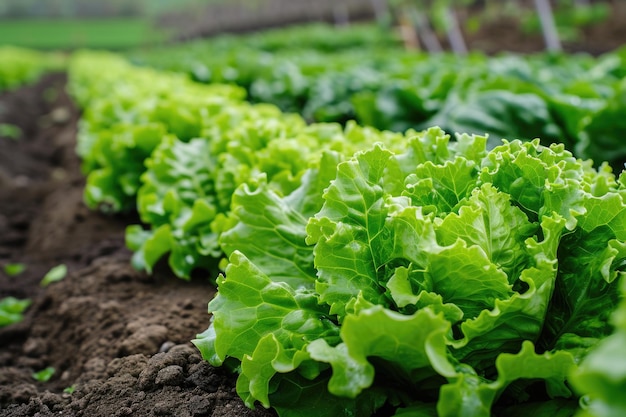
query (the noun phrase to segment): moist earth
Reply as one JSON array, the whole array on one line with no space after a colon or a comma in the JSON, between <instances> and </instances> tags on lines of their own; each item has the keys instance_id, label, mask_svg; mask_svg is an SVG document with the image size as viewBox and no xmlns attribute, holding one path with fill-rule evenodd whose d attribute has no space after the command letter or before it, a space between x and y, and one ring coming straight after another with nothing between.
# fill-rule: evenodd
<instances>
[{"instance_id":1,"label":"moist earth","mask_svg":"<svg viewBox=\"0 0 626 417\"><path fill-rule=\"evenodd\" d=\"M22 322L0 329L0 415L8 417L35 416L271 416L275 414L260 407L256 410L249 410L235 393L235 376L226 369L215 368L205 362L190 341L208 325L207 303L214 295L215 289L206 275L186 282L174 277L165 265L159 265L152 275L134 270L130 262L131 254L124 246L124 228L138 221L136 214L110 216L87 209L82 200L84 180L75 151L78 112L65 92L65 75L52 73L33 85L0 95L0 122L18 126L23 134L18 138L0 137L0 298L11 296L33 300ZM69 270L65 278L44 288L39 283L48 270L63 263ZM47 367L55 368L54 376L47 382L37 382L31 374ZM24 263L27 270L16 276L7 276L3 267L9 263Z\"/></svg>"}]
</instances>

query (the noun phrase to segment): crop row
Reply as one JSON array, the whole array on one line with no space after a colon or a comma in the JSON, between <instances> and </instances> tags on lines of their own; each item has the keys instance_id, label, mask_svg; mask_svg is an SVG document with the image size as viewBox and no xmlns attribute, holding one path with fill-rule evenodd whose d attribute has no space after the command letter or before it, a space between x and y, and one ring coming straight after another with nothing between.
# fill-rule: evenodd
<instances>
[{"instance_id":1,"label":"crop row","mask_svg":"<svg viewBox=\"0 0 626 417\"><path fill-rule=\"evenodd\" d=\"M404 50L386 33L374 26L369 26L369 37L355 35L352 28L331 32L339 45L336 49L330 48L321 28L280 31L236 37L231 36L195 42L180 46L133 52L128 54L134 62L189 74L197 81L234 83L245 88L250 101L275 104L284 111L301 113L308 121L344 123L350 119L379 129L403 132L409 128L421 130L436 124L450 134L457 132L488 134L491 147L499 143L501 138L529 140L540 137L543 144L563 143L579 157L597 162L608 161L618 173L626 161L626 148L623 144L624 120L620 115L626 111L626 48L597 58L582 54L574 55L545 54L530 56L502 55L491 58L476 52L464 57L447 54L427 55ZM312 47L293 48L302 44Z\"/></svg>"},{"instance_id":2,"label":"crop row","mask_svg":"<svg viewBox=\"0 0 626 417\"><path fill-rule=\"evenodd\" d=\"M617 309L626 256L626 173L617 178L606 165L595 169L591 162L577 159L562 145L543 146L539 140L502 142L493 147L485 136L459 134L454 141L439 127L401 133L384 132L352 123L307 123L302 116L282 112L275 105L244 102L245 91L238 86L196 84L183 75L133 66L115 54L75 53L69 67L70 90L84 111L79 134L79 151L87 177L86 200L91 207L112 210L138 209L143 224L128 227L127 238L135 266L149 270L164 255L177 276L188 278L194 269L225 270L217 279L218 295L210 304L211 326L193 342L211 364L231 366L239 372L237 391L247 405L273 407L282 416L371 415L381 409L389 415L481 416L576 413L581 395L587 415L600 416L626 408L621 392L626 379L615 363L623 364L624 308Z\"/></svg>"},{"instance_id":3,"label":"crop row","mask_svg":"<svg viewBox=\"0 0 626 417\"><path fill-rule=\"evenodd\" d=\"M33 50L8 46L4 46L0 48L0 93L4 91L13 89L26 84L32 83L45 73L54 70L59 71L65 68L65 59L61 54L40 52Z\"/></svg>"},{"instance_id":4,"label":"crop row","mask_svg":"<svg viewBox=\"0 0 626 417\"><path fill-rule=\"evenodd\" d=\"M221 255L217 240L224 216L229 211L232 196L239 185L262 174L271 187L285 195L297 188L305 171L319 162L324 151L332 151L336 161L378 141L383 141L400 149L406 136L350 124L345 128L337 124L307 124L300 115L284 113L271 104L251 104L242 100L245 93L240 87L195 84L179 74L134 67L114 55L85 53L75 55L70 64L70 90L85 109L81 122L78 149L87 178L85 200L90 207L108 211L123 211L137 208L143 222L152 226L148 232L138 226L129 228L128 242L136 252L135 264L150 269L159 258L170 252L170 265L178 276L188 278L194 267L205 267ZM96 69L107 68L105 76Z\"/></svg>"}]
</instances>

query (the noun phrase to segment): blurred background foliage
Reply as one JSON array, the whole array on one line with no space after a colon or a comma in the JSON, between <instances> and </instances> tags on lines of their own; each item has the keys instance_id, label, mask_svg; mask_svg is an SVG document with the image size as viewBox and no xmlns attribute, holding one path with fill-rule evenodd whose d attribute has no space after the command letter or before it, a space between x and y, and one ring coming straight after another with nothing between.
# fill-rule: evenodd
<instances>
[{"instance_id":1,"label":"blurred background foliage","mask_svg":"<svg viewBox=\"0 0 626 417\"><path fill-rule=\"evenodd\" d=\"M617 32L611 39L624 40L626 36L626 1L620 0L296 0L1 0L0 5L0 44L47 49L104 48L109 49L123 49L205 37L226 33L239 33L310 22L324 22L340 26L366 21L377 21L381 27L397 29L407 47L434 52L449 50L462 54L471 49L483 50L488 53L497 52L486 45L491 38L509 50L529 53L525 38L538 39L549 49L575 49L572 45L586 41L592 34L596 38L607 38L603 32ZM585 49L593 53L601 53L618 47L610 40ZM621 18L621 25L606 25L607 21L619 22Z\"/></svg>"}]
</instances>

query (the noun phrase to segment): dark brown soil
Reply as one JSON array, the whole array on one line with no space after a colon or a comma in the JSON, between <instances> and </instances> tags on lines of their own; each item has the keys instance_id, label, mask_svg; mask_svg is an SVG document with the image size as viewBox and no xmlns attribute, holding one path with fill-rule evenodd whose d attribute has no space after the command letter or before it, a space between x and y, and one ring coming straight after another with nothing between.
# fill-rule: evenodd
<instances>
[{"instance_id":1,"label":"dark brown soil","mask_svg":"<svg viewBox=\"0 0 626 417\"><path fill-rule=\"evenodd\" d=\"M270 416L274 414L263 409L253 411L246 408L235 393L233 376L227 370L214 368L204 361L189 341L208 326L207 303L216 292L207 279L197 279L187 282L177 279L163 266L151 276L132 270L129 253L124 244L124 227L138 220L132 216L108 216L88 210L82 201L84 182L74 149L78 113L64 92L65 76L57 74L46 77L35 85L0 95L0 123L12 123L24 132L19 140L0 137L0 297L29 298L33 301L22 322L0 329L0 416L30 416ZM42 288L39 282L49 269L60 264L67 265L69 273L63 280ZM4 265L16 262L25 264L28 268L19 276L9 277L3 271ZM52 366L56 371L48 382L37 382L31 373ZM69 387L75 388L72 394L62 392Z\"/></svg>"}]
</instances>

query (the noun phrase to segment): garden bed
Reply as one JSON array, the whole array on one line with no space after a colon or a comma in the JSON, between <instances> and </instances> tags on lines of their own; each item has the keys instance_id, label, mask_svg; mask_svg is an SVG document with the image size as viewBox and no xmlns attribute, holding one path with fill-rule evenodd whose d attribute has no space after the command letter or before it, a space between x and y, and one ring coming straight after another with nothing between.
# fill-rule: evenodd
<instances>
[{"instance_id":1,"label":"garden bed","mask_svg":"<svg viewBox=\"0 0 626 417\"><path fill-rule=\"evenodd\" d=\"M22 133L20 139L0 138L0 297L12 296L33 301L22 322L0 329L0 414L4 416L125 416L271 416L275 413L264 409L248 410L235 392L235 377L225 368L215 368L205 362L190 341L208 325L207 303L215 294L215 288L206 275L185 282L175 277L163 260L150 276L131 267L131 253L124 245L124 231L127 225L139 223L137 215L107 215L87 209L83 202L85 182L75 150L79 112L65 93L65 75L56 74L45 77L37 84L0 95L0 124L16 125ZM48 270L63 263L69 271L65 278L44 288L39 284ZM616 26L607 25L605 41L612 47L624 41ZM11 277L1 270L9 263L20 263L26 266L24 273ZM49 381L37 381L32 374L50 366L56 371ZM606 50L589 42L579 48L597 54ZM388 410L383 408L377 415L383 416Z\"/></svg>"},{"instance_id":2,"label":"garden bed","mask_svg":"<svg viewBox=\"0 0 626 417\"><path fill-rule=\"evenodd\" d=\"M88 210L82 202L84 182L75 148L78 112L64 92L65 77L58 74L45 77L38 84L0 95L0 122L18 126L23 131L20 140L0 138L0 264L23 263L27 270L11 278L0 270L0 295L32 299L23 322L0 329L0 409L4 416L41 416L64 415L89 416L259 416L272 414L262 409L255 411L247 409L235 393L233 376L225 369L215 369L205 362L189 341L208 325L207 304L216 290L205 277L184 282L174 277L165 266L157 268L152 276L133 270L130 264L131 253L124 246L124 227L138 220L132 216L109 216ZM66 264L69 272L63 280L42 288L39 283L48 270L59 264ZM49 382L37 382L31 374L51 366L56 370Z\"/></svg>"}]
</instances>

